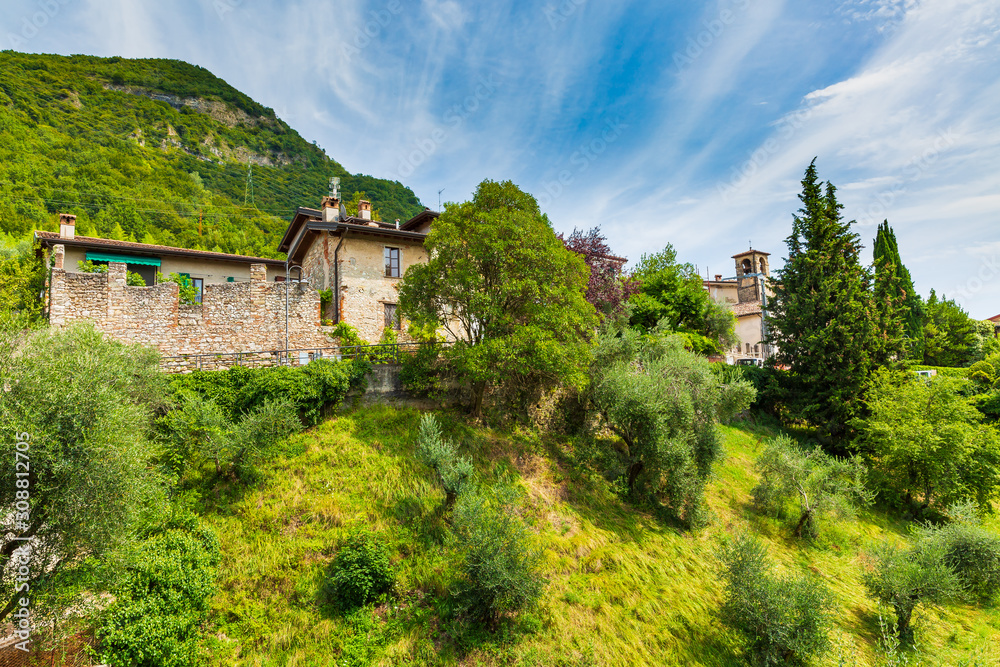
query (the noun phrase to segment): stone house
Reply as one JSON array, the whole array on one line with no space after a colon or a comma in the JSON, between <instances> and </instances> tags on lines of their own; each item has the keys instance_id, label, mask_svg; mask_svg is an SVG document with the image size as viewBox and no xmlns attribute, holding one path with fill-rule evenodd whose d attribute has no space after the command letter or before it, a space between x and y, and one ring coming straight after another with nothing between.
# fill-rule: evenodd
<instances>
[{"instance_id":1,"label":"stone house","mask_svg":"<svg viewBox=\"0 0 1000 667\"><path fill-rule=\"evenodd\" d=\"M735 363L741 360L758 360L762 362L772 356L774 350L762 341L767 337L765 316L768 299L773 295L768 285L770 278L769 253L752 249L733 256L736 273L735 277L725 278L720 274L715 275L714 280L703 280L704 287L715 302L727 306L736 317L735 333L740 342L731 350L727 351L727 362Z\"/></svg>"},{"instance_id":2,"label":"stone house","mask_svg":"<svg viewBox=\"0 0 1000 667\"><path fill-rule=\"evenodd\" d=\"M329 323L347 322L357 328L362 339L378 343L387 327L396 331L400 340L406 340L406 324L401 318L398 307L398 285L409 266L428 261L423 243L438 213L426 209L404 223L372 220L370 202L362 200L355 215L350 215L338 197L323 197L320 209L298 207L278 249L287 255L289 265L301 273L301 278L330 297L324 301L322 319Z\"/></svg>"}]
</instances>

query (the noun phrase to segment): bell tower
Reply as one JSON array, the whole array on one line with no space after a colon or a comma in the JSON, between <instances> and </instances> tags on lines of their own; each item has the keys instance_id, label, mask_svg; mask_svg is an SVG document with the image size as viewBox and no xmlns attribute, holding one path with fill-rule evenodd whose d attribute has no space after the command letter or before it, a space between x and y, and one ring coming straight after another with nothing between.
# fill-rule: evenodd
<instances>
[{"instance_id":1,"label":"bell tower","mask_svg":"<svg viewBox=\"0 0 1000 667\"><path fill-rule=\"evenodd\" d=\"M736 268L737 290L739 303L757 302L761 301L762 293L762 285L770 278L769 253L757 250L751 249L733 256Z\"/></svg>"}]
</instances>

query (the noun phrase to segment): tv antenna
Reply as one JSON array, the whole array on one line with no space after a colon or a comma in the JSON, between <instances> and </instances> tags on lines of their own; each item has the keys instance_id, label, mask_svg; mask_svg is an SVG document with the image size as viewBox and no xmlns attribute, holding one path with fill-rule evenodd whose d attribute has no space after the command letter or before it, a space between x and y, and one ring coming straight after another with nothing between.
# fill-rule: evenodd
<instances>
[{"instance_id":1,"label":"tv antenna","mask_svg":"<svg viewBox=\"0 0 1000 667\"><path fill-rule=\"evenodd\" d=\"M442 192L447 188L443 188L438 191L438 212L442 211L441 210L441 196Z\"/></svg>"},{"instance_id":2,"label":"tv antenna","mask_svg":"<svg viewBox=\"0 0 1000 667\"><path fill-rule=\"evenodd\" d=\"M330 196L334 198L339 198L339 188L341 180L340 177L330 177Z\"/></svg>"}]
</instances>

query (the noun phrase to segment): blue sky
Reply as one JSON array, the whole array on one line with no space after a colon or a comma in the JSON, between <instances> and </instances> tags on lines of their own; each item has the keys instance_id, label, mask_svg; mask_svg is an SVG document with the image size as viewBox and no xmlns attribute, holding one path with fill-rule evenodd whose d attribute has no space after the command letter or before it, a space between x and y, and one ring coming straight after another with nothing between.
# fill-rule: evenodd
<instances>
[{"instance_id":1,"label":"blue sky","mask_svg":"<svg viewBox=\"0 0 1000 667\"><path fill-rule=\"evenodd\" d=\"M752 245L782 259L803 171L815 155L821 177L837 185L847 215L870 248L877 224L888 217L920 293L944 292L982 319L1000 313L1000 8L995 0L860 0L809 4L780 0L724 0L710 3L598 2L594 0L489 3L452 0L290 1L239 0L6 0L0 22L0 47L39 52L178 58L201 65L267 106L352 171L397 179L413 188L425 204L466 199L483 178L510 179L537 196L559 232L601 225L615 251L633 259L673 243L681 259L713 274L733 275L731 255ZM24 21L44 23L33 35Z\"/></svg>"}]
</instances>

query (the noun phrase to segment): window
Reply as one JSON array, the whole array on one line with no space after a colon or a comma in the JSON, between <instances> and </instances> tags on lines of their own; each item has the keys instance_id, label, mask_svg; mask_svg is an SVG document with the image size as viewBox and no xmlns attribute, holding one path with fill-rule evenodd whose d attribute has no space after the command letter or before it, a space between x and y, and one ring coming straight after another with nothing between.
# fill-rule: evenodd
<instances>
[{"instance_id":1,"label":"window","mask_svg":"<svg viewBox=\"0 0 1000 667\"><path fill-rule=\"evenodd\" d=\"M396 248L384 247L385 271L385 276L396 278L400 277L400 249Z\"/></svg>"},{"instance_id":2,"label":"window","mask_svg":"<svg viewBox=\"0 0 1000 667\"><path fill-rule=\"evenodd\" d=\"M193 286L198 290L195 298L195 302L201 304L203 297L204 279L200 278L192 278L189 273L180 273L179 275L183 278L189 280Z\"/></svg>"},{"instance_id":3,"label":"window","mask_svg":"<svg viewBox=\"0 0 1000 667\"><path fill-rule=\"evenodd\" d=\"M400 330L401 328L401 324L397 304L384 303L384 327L389 329Z\"/></svg>"}]
</instances>

